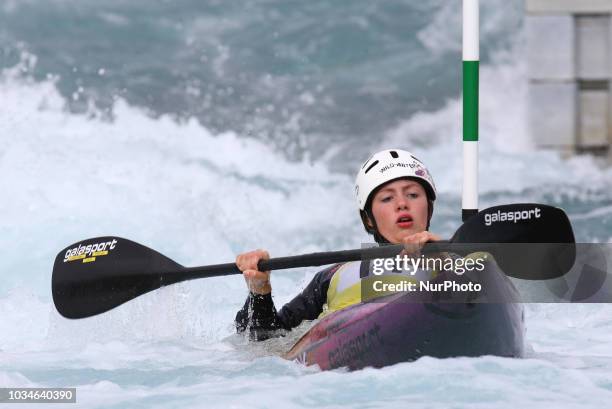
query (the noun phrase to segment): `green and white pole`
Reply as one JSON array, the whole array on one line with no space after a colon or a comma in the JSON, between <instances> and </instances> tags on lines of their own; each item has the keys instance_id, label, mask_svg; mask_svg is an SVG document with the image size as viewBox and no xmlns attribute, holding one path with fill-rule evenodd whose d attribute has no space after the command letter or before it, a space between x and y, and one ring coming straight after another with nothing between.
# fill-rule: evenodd
<instances>
[{"instance_id":1,"label":"green and white pole","mask_svg":"<svg viewBox=\"0 0 612 409\"><path fill-rule=\"evenodd\" d=\"M465 221L470 217L478 212L478 123L479 65L479 0L463 0L463 175L462 220Z\"/></svg>"}]
</instances>

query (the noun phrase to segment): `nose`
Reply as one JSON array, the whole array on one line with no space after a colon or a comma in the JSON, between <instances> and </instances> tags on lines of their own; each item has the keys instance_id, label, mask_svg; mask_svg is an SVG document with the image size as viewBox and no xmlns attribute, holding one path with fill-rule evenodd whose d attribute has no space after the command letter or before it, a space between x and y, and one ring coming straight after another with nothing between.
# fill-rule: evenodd
<instances>
[{"instance_id":1,"label":"nose","mask_svg":"<svg viewBox=\"0 0 612 409\"><path fill-rule=\"evenodd\" d=\"M408 207L408 202L404 196L398 196L398 198L396 204L397 210L407 209Z\"/></svg>"}]
</instances>

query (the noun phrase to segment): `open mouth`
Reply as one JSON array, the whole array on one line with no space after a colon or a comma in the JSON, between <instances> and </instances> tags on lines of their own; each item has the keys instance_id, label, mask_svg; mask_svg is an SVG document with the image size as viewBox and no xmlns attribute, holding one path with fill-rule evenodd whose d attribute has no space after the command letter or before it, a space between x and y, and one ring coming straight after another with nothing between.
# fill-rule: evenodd
<instances>
[{"instance_id":1,"label":"open mouth","mask_svg":"<svg viewBox=\"0 0 612 409\"><path fill-rule=\"evenodd\" d=\"M396 224L400 227L408 227L412 226L413 220L411 216L409 215L402 215L396 220Z\"/></svg>"}]
</instances>

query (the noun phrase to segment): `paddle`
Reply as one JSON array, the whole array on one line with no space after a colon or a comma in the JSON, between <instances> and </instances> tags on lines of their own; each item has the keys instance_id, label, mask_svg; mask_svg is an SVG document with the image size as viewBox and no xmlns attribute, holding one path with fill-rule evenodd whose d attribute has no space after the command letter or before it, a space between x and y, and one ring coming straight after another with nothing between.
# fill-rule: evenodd
<instances>
[{"instance_id":1,"label":"paddle","mask_svg":"<svg viewBox=\"0 0 612 409\"><path fill-rule=\"evenodd\" d=\"M72 245L61 251L55 259L52 278L52 292L55 305L60 314L67 318L84 318L107 311L143 294L166 285L193 279L242 273L234 263L187 268L151 249L129 240L117 237L108 236L89 239ZM513 204L493 207L482 211L468 219L447 242L430 243L425 246L423 252L448 251L462 254L483 249L492 253L498 263L508 276L526 279L544 279L558 277L566 273L573 265L575 254L564 250L561 259L548 251L534 253L531 260L524 257L516 257L517 251L524 251L525 245L511 246L495 243L574 243L572 228L566 215L561 209L541 204ZM403 248L401 244L380 247L317 253L263 260L257 265L261 271L310 266L317 266L341 262L390 257L396 256ZM514 215L511 221L506 220L510 214Z\"/></svg>"}]
</instances>

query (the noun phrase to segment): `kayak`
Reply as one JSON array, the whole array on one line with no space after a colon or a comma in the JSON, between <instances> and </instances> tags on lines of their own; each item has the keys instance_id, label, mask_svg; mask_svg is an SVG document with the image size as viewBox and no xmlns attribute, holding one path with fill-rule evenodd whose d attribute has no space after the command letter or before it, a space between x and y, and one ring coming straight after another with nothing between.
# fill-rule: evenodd
<instances>
[{"instance_id":1,"label":"kayak","mask_svg":"<svg viewBox=\"0 0 612 409\"><path fill-rule=\"evenodd\" d=\"M507 357L521 357L524 353L524 314L522 304L518 303L518 294L516 288L491 257L482 271L469 271L460 276L451 271L438 274L429 284L441 283L460 278L462 282L479 283L486 294L476 298L466 298L466 294L458 292L434 299L430 296L426 299L409 291L398 292L345 308L322 318L290 349L285 358L309 365L317 365L324 370L346 367L351 370L367 367L382 367L402 362L413 361L424 356L443 358L464 356L473 357L488 355Z\"/></svg>"}]
</instances>

